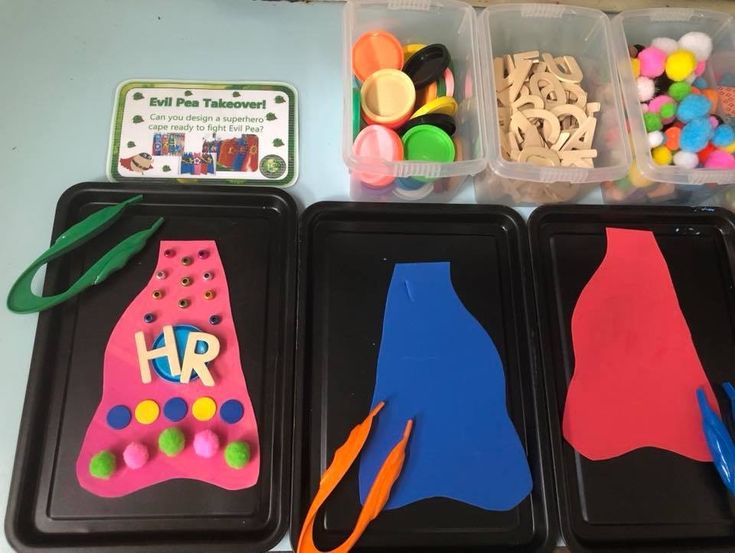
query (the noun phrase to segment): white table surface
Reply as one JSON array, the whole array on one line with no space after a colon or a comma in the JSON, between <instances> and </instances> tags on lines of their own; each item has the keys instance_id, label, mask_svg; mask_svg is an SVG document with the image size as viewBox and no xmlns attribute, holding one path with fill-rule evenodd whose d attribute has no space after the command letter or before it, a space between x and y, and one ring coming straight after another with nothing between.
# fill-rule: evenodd
<instances>
[{"instance_id":1,"label":"white table surface","mask_svg":"<svg viewBox=\"0 0 735 553\"><path fill-rule=\"evenodd\" d=\"M104 181L108 138L115 89L119 82L132 78L206 80L277 80L291 82L299 92L300 176L297 184L289 189L302 208L318 200L348 200L348 177L340 153L341 111L341 3L253 2L249 0L68 0L61 2L34 0L0 0L0 247L4 268L0 275L0 296L5 294L18 274L48 246L56 201L65 188L82 181ZM0 514L5 510L37 319L35 315L14 315L0 307L0 348L3 352L3 384L0 388ZM474 193L468 186L454 201L458 203L474 203ZM0 551L12 550L2 534ZM278 549L291 548L285 538Z\"/></svg>"}]
</instances>

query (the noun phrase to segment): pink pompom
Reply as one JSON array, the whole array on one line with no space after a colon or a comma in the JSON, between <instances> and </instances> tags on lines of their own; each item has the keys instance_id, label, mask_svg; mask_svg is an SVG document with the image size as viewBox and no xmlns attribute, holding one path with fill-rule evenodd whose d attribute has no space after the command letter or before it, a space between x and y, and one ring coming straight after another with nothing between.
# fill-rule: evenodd
<instances>
[{"instance_id":1,"label":"pink pompom","mask_svg":"<svg viewBox=\"0 0 735 553\"><path fill-rule=\"evenodd\" d=\"M735 169L735 157L726 151L720 150L714 150L707 158L704 165L705 168L716 169Z\"/></svg>"},{"instance_id":2,"label":"pink pompom","mask_svg":"<svg viewBox=\"0 0 735 553\"><path fill-rule=\"evenodd\" d=\"M670 103L675 104L674 100L670 96L663 94L665 95L660 95L654 98L649 102L648 106L650 111L658 113L663 105Z\"/></svg>"},{"instance_id":3,"label":"pink pompom","mask_svg":"<svg viewBox=\"0 0 735 553\"><path fill-rule=\"evenodd\" d=\"M711 125L713 129L718 127L720 122L719 121L716 117L712 116L710 116L709 119Z\"/></svg>"},{"instance_id":4,"label":"pink pompom","mask_svg":"<svg viewBox=\"0 0 735 553\"><path fill-rule=\"evenodd\" d=\"M694 74L697 77L701 76L704 72L706 68L706 62L705 60L702 60L698 61L695 67Z\"/></svg>"},{"instance_id":5,"label":"pink pompom","mask_svg":"<svg viewBox=\"0 0 735 553\"><path fill-rule=\"evenodd\" d=\"M139 442L132 442L127 445L123 453L123 458L126 466L134 470L143 467L147 462L149 458L149 452L145 445Z\"/></svg>"},{"instance_id":6,"label":"pink pompom","mask_svg":"<svg viewBox=\"0 0 735 553\"><path fill-rule=\"evenodd\" d=\"M659 76L664 73L667 58L667 54L663 51L654 47L647 47L640 51L637 58L640 64L640 73L642 76L654 78Z\"/></svg>"},{"instance_id":7,"label":"pink pompom","mask_svg":"<svg viewBox=\"0 0 735 553\"><path fill-rule=\"evenodd\" d=\"M193 446L196 454L200 457L209 458L213 457L219 449L220 443L218 436L211 430L207 429L199 432L194 436Z\"/></svg>"}]
</instances>

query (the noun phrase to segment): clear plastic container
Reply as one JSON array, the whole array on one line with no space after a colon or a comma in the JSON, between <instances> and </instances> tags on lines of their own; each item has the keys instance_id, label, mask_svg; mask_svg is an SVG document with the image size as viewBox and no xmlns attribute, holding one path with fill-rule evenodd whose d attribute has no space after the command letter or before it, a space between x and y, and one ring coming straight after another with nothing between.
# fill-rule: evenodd
<instances>
[{"instance_id":1,"label":"clear plastic container","mask_svg":"<svg viewBox=\"0 0 735 553\"><path fill-rule=\"evenodd\" d=\"M582 7L547 4L508 4L489 6L479 17L480 52L483 65L483 86L486 99L487 123L488 169L474 180L477 202L529 205L578 200L603 181L618 179L626 174L632 158L625 129L625 119L617 73L612 52L612 37L609 18L601 11ZM569 55L575 58L583 72L582 88L588 93L588 102L599 102L601 106L592 147L598 151L593 168L569 167L546 167L506 160L501 154L500 132L497 122L497 104L492 61L495 57L534 50L550 53L555 56Z\"/></svg>"},{"instance_id":2,"label":"clear plastic container","mask_svg":"<svg viewBox=\"0 0 735 553\"><path fill-rule=\"evenodd\" d=\"M351 197L358 200L381 201L447 201L454 196L469 177L481 171L486 163L484 106L482 101L479 74L480 67L476 35L476 12L468 3L455 0L348 0L344 8L343 31L343 158L351 173ZM445 45L452 58L451 67L454 77L454 97L457 103L455 143L462 152L461 159L446 163L418 161L390 161L354 155L353 150L353 87L360 87L352 71L351 57L352 45L364 32L381 29L392 33L403 44L418 43L425 44L440 43ZM362 172L396 176L396 180L388 186L373 189L362 182L355 176ZM419 181L411 177L422 177Z\"/></svg>"},{"instance_id":3,"label":"clear plastic container","mask_svg":"<svg viewBox=\"0 0 735 553\"><path fill-rule=\"evenodd\" d=\"M623 11L611 20L615 45L614 52L620 77L626 110L628 114L631 139L635 156L635 165L631 174L618 185L627 188L630 194L620 193L621 201L641 201L677 203L692 205L698 205L705 201L717 190L718 186L735 182L735 170L689 169L674 166L662 166L655 163L651 156L628 51L628 44L649 45L655 37L668 37L676 40L689 31L702 31L713 39L713 51L703 76L711 86L717 86L728 74L735 80L735 24L728 14L712 11L678 8L652 8ZM617 198L606 195L606 201L614 202Z\"/></svg>"}]
</instances>

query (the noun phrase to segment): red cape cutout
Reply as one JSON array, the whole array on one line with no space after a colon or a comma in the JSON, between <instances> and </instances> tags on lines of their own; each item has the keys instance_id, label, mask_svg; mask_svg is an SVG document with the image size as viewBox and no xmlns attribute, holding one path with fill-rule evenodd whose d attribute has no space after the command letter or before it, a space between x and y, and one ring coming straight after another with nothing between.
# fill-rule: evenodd
<instances>
[{"instance_id":1,"label":"red cape cutout","mask_svg":"<svg viewBox=\"0 0 735 553\"><path fill-rule=\"evenodd\" d=\"M563 436L580 454L592 460L608 459L642 447L654 447L671 451L699 461L712 461L702 428L695 392L698 387L703 387L710 403L716 410L717 402L695 350L689 329L680 307L667 265L652 233L647 231L608 228L606 256L580 295L572 317L572 335L576 367L568 389L563 421Z\"/></svg>"}]
</instances>

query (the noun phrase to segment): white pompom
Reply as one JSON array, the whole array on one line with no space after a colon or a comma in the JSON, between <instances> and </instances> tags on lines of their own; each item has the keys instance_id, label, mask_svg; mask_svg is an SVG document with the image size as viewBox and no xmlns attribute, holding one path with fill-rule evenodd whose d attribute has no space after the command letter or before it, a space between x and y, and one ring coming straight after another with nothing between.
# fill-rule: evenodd
<instances>
[{"instance_id":1,"label":"white pompom","mask_svg":"<svg viewBox=\"0 0 735 553\"><path fill-rule=\"evenodd\" d=\"M665 139L664 134L660 131L653 131L648 133L648 140L650 148L654 148L663 144Z\"/></svg>"},{"instance_id":2,"label":"white pompom","mask_svg":"<svg viewBox=\"0 0 735 553\"><path fill-rule=\"evenodd\" d=\"M651 42L651 46L659 49L663 51L668 54L670 54L679 49L679 43L675 40L671 38L665 37L658 37Z\"/></svg>"},{"instance_id":3,"label":"white pompom","mask_svg":"<svg viewBox=\"0 0 735 553\"><path fill-rule=\"evenodd\" d=\"M655 85L652 79L645 77L637 77L636 82L638 93L638 97L641 102L646 102L652 99L655 93Z\"/></svg>"},{"instance_id":4,"label":"white pompom","mask_svg":"<svg viewBox=\"0 0 735 553\"><path fill-rule=\"evenodd\" d=\"M688 169L692 169L696 168L699 163L699 159L697 154L693 152L683 151L684 150L676 152L673 157L673 161L674 165Z\"/></svg>"},{"instance_id":5,"label":"white pompom","mask_svg":"<svg viewBox=\"0 0 735 553\"><path fill-rule=\"evenodd\" d=\"M689 84L692 84L696 79L697 78L695 74L693 73L686 77L685 81Z\"/></svg>"},{"instance_id":6,"label":"white pompom","mask_svg":"<svg viewBox=\"0 0 735 553\"><path fill-rule=\"evenodd\" d=\"M702 32L693 31L687 33L681 37L678 43L681 48L692 52L698 61L708 60L712 52L713 46L712 39L706 34Z\"/></svg>"}]
</instances>

